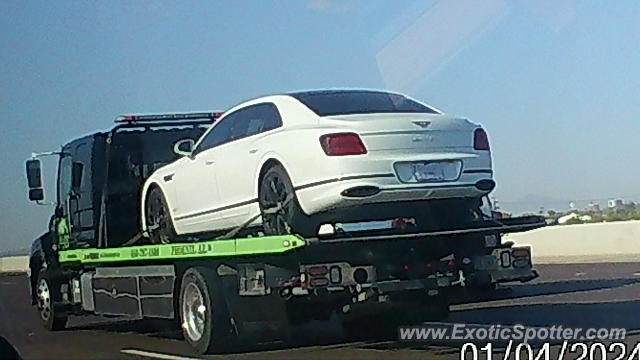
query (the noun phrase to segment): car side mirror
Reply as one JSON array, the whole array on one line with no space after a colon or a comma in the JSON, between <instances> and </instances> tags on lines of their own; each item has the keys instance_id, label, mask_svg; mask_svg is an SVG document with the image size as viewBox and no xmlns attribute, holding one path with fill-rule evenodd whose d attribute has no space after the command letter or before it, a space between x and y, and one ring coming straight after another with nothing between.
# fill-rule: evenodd
<instances>
[{"instance_id":1,"label":"car side mirror","mask_svg":"<svg viewBox=\"0 0 640 360\"><path fill-rule=\"evenodd\" d=\"M44 199L44 191L42 187L41 168L41 164L40 160L36 159L31 159L26 162L26 167L27 179L29 190L29 201L40 201Z\"/></svg>"},{"instance_id":2,"label":"car side mirror","mask_svg":"<svg viewBox=\"0 0 640 360\"><path fill-rule=\"evenodd\" d=\"M193 139L182 139L175 143L174 146L173 151L177 154L183 156L191 156L192 154L195 143Z\"/></svg>"},{"instance_id":3,"label":"car side mirror","mask_svg":"<svg viewBox=\"0 0 640 360\"><path fill-rule=\"evenodd\" d=\"M75 190L79 189L82 183L83 167L84 167L82 163L78 162L73 162L72 167L72 188Z\"/></svg>"}]
</instances>

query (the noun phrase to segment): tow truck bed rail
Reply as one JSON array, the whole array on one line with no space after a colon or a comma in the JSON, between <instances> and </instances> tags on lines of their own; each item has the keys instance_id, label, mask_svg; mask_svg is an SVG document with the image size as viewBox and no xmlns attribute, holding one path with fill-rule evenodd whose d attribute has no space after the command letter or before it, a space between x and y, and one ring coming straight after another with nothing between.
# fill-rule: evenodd
<instances>
[{"instance_id":1,"label":"tow truck bed rail","mask_svg":"<svg viewBox=\"0 0 640 360\"><path fill-rule=\"evenodd\" d=\"M448 230L443 230L402 234L370 235L356 236L336 238L330 238L324 239L320 237L309 238L305 239L312 244L317 243L327 244L334 243L354 242L363 241L373 241L397 239L415 239L425 237L437 237L444 236L461 235L477 233L499 233L501 234L528 231L546 226L544 218L536 216L531 217L513 218L505 224L497 222L493 223L498 225Z\"/></svg>"}]
</instances>

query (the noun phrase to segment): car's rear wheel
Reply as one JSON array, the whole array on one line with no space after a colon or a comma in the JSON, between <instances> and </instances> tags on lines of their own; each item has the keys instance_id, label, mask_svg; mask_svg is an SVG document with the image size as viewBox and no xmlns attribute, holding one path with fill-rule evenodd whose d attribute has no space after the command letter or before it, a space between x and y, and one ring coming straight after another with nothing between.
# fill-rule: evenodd
<instances>
[{"instance_id":1,"label":"car's rear wheel","mask_svg":"<svg viewBox=\"0 0 640 360\"><path fill-rule=\"evenodd\" d=\"M311 219L305 215L300 206L296 197L291 180L282 166L277 165L268 169L262 178L259 188L259 204L261 212L264 232L268 235L278 235L295 233L305 236L311 236L314 230Z\"/></svg>"},{"instance_id":2,"label":"car's rear wheel","mask_svg":"<svg viewBox=\"0 0 640 360\"><path fill-rule=\"evenodd\" d=\"M155 187L148 194L146 202L146 222L150 240L154 244L165 244L170 242L177 236L172 222L166 201L162 192L159 188Z\"/></svg>"}]
</instances>

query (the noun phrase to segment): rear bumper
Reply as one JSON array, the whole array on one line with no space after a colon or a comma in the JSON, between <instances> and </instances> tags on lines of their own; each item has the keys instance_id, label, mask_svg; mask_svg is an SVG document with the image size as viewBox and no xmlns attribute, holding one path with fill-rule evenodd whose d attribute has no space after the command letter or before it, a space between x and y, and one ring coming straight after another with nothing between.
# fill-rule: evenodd
<instances>
[{"instance_id":1,"label":"rear bumper","mask_svg":"<svg viewBox=\"0 0 640 360\"><path fill-rule=\"evenodd\" d=\"M475 173L471 174L463 174L458 181L442 183L401 184L393 174L384 174L358 177L360 178L348 177L340 179L334 179L296 188L296 195L304 212L310 215L333 209L337 209L349 207L355 207L367 204L383 203L403 201L413 201L456 198L476 198L487 194L492 190L494 184L489 173ZM355 189L366 189L367 193L365 196L348 196ZM478 184L490 184L491 186L478 186Z\"/></svg>"}]
</instances>

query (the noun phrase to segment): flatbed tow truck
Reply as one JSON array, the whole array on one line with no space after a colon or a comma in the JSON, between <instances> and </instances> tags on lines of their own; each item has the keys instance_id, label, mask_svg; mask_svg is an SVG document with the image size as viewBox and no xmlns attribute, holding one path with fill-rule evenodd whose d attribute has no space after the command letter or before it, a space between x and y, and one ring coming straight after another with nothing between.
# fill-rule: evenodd
<instances>
[{"instance_id":1,"label":"flatbed tow truck","mask_svg":"<svg viewBox=\"0 0 640 360\"><path fill-rule=\"evenodd\" d=\"M394 330L396 326L446 318L450 304L463 292L489 291L499 282L528 281L536 277L530 247L501 244L501 234L531 230L545 225L543 218L535 216L497 220L490 216L464 218L454 226L407 229L407 218L373 219L369 222L324 224L316 237L304 238L295 234L265 236L255 229L239 228L225 234L211 234L179 239L169 244L150 244L140 231L138 208L142 183L154 169L176 158L171 146L179 140L198 137L220 114L210 112L130 116L120 117L112 130L82 137L63 146L60 152L36 153L26 162L30 201L44 201L40 156L58 156L57 199L47 232L33 243L30 264L33 301L46 328L50 330L64 329L69 315L126 316L139 319L148 318L175 319L186 340L200 353L228 350L242 344L261 342L287 341L291 325L338 315L347 330L356 331L369 324ZM432 257L436 246L448 256ZM439 205L443 209L452 204L445 201Z\"/></svg>"}]
</instances>

